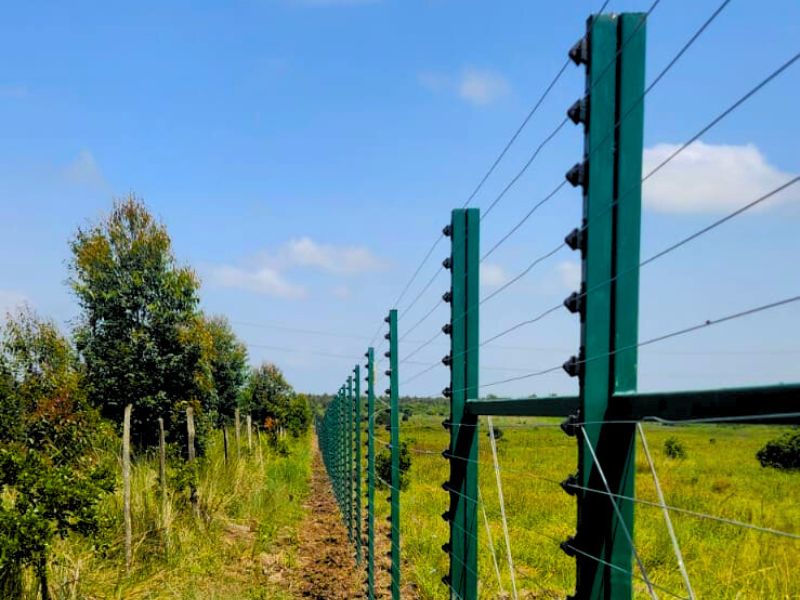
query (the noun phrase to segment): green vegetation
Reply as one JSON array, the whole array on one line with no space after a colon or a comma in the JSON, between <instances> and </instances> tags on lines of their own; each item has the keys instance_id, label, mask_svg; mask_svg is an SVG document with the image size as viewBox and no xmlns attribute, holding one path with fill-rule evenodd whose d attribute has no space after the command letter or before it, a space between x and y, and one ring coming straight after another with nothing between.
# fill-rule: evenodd
<instances>
[{"instance_id":1,"label":"green vegetation","mask_svg":"<svg viewBox=\"0 0 800 600\"><path fill-rule=\"evenodd\" d=\"M727 425L693 425L677 428L650 424L644 427L668 504L800 535L800 478L797 473L760 468L755 452L786 427ZM561 598L574 591L574 561L559 550L558 543L574 533L575 503L557 484L576 468L576 439L565 436L553 419L495 418L495 423L504 429L503 443L498 446L518 588L536 598ZM695 592L699 598L788 598L800 595L800 581L795 575L800 544L795 540L674 512L672 518ZM401 438L411 446L414 462L409 472L409 485L401 497L401 531L404 580L415 582L421 599L446 598L446 589L439 580L448 566L441 546L447 538L447 527L440 515L447 509L448 497L439 486L448 478L448 466L438 453L447 445L447 432L440 426L442 416L417 415L401 426ZM686 595L660 508L638 504L636 510L636 543L650 576L659 585ZM504 543L488 437L480 435L480 483L506 592L510 591L510 580L504 558ZM481 598L500 597L480 513L479 530ZM637 459L637 496L645 501L658 502L649 468L640 447ZM683 460L670 460L664 449L667 438L679 439L687 455ZM388 514L388 502L376 502L379 522ZM636 580L636 598L648 597L641 580ZM545 423L542 427L520 427L531 423Z\"/></svg>"},{"instance_id":2,"label":"green vegetation","mask_svg":"<svg viewBox=\"0 0 800 600\"><path fill-rule=\"evenodd\" d=\"M755 454L763 467L770 467L778 469L791 470L800 470L800 431L788 432L776 439L770 441Z\"/></svg>"},{"instance_id":3,"label":"green vegetation","mask_svg":"<svg viewBox=\"0 0 800 600\"><path fill-rule=\"evenodd\" d=\"M377 475L382 481L378 480L378 484L385 487L385 482L391 482L392 478L391 469L391 452L389 448L384 446L376 453L375 462L375 471ZM399 458L400 486L401 491L407 489L409 482L409 472L412 463L411 454L408 440L401 440Z\"/></svg>"},{"instance_id":4,"label":"green vegetation","mask_svg":"<svg viewBox=\"0 0 800 600\"><path fill-rule=\"evenodd\" d=\"M129 575L125 574L122 538L122 499L120 491L104 498L99 509L107 527L93 539L72 535L54 546L51 585L54 598L163 598L208 600L237 598L250 599L277 599L285 597L271 577L278 568L292 567L297 522L301 517L310 475L310 446L307 434L288 441L288 453L285 457L272 449L263 436L255 437L250 452L244 439L238 451L231 446L229 462L225 463L221 432L210 435L206 456L199 462L198 485L201 519L193 517L187 489L176 489L183 463L177 456L169 464L170 489L166 509L163 513L158 484L158 459L150 455L141 456L132 468L132 503L134 547L133 569ZM113 458L119 451L117 443L101 452Z\"/></svg>"},{"instance_id":5,"label":"green vegetation","mask_svg":"<svg viewBox=\"0 0 800 600\"><path fill-rule=\"evenodd\" d=\"M685 459L687 455L685 446L680 440L673 436L669 436L664 442L664 454L668 457L674 459Z\"/></svg>"}]
</instances>

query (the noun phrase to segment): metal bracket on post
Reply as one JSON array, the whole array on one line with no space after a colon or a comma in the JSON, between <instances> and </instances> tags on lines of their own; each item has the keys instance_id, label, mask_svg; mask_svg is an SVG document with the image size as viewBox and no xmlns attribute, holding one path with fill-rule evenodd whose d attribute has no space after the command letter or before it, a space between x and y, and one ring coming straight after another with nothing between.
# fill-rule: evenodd
<instances>
[{"instance_id":1,"label":"metal bracket on post","mask_svg":"<svg viewBox=\"0 0 800 600\"><path fill-rule=\"evenodd\" d=\"M391 492L390 496L391 508L390 516L391 562L391 592L392 600L399 600L400 596L400 463L399 414L398 351L398 327L397 310L392 308L386 320L389 325L389 366L390 434L391 468Z\"/></svg>"},{"instance_id":2,"label":"metal bracket on post","mask_svg":"<svg viewBox=\"0 0 800 600\"><path fill-rule=\"evenodd\" d=\"M574 435L583 422L583 435L578 435L578 470L575 480L582 488L603 489L598 461L614 494L634 498L635 456L635 426L602 424L613 407L613 392L636 389L636 350L638 319L638 277L642 149L645 30L642 13L616 15L595 15L587 21L587 34L569 54L577 64L586 64L586 94L578 109L573 104L569 116L577 123L584 123L584 159L566 174L569 182L583 189L583 226L566 237L569 247L582 253L582 291L566 300L567 308L581 316L581 346L579 357L565 362L565 370L580 381L579 414L564 425L565 432ZM618 501L622 523L606 497L577 490L577 533L565 547L576 559L576 597L581 599L632 598L631 566L634 552L627 533L633 533L633 502ZM596 450L597 462L587 447L587 439Z\"/></svg>"},{"instance_id":3,"label":"metal bracket on post","mask_svg":"<svg viewBox=\"0 0 800 600\"><path fill-rule=\"evenodd\" d=\"M368 600L375 600L375 515L374 511L375 495L375 447L374 438L375 434L374 369L374 350L371 346L366 353L367 362L366 367L367 374L365 380L367 384L367 441L367 560L367 594Z\"/></svg>"},{"instance_id":4,"label":"metal bracket on post","mask_svg":"<svg viewBox=\"0 0 800 600\"><path fill-rule=\"evenodd\" d=\"M450 586L451 599L473 600L477 598L478 546L477 513L478 491L478 421L476 416L468 414L465 409L466 400L478 398L479 296L479 232L480 214L477 208L452 210L451 225L443 232L451 237L451 256L447 267L451 269L451 291L444 297L451 302L451 318L447 331L451 338L451 351L442 361L451 368L450 384L444 396L450 396L450 444L446 457L450 463L450 478L444 485L450 496L450 509L442 516L450 523L450 541L443 548L450 556L449 574L444 579L445 584Z\"/></svg>"}]
</instances>

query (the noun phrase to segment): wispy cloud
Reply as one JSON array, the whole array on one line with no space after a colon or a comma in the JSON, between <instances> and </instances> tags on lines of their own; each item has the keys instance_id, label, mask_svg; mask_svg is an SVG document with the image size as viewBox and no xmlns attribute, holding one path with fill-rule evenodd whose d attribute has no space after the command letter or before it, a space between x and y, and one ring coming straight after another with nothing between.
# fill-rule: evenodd
<instances>
[{"instance_id":1,"label":"wispy cloud","mask_svg":"<svg viewBox=\"0 0 800 600\"><path fill-rule=\"evenodd\" d=\"M289 241L279 252L274 260L270 260L278 267L311 267L327 273L338 274L355 274L380 270L384 267L383 262L379 259L367 248L356 246L337 246L325 244L319 244L307 236Z\"/></svg>"},{"instance_id":2,"label":"wispy cloud","mask_svg":"<svg viewBox=\"0 0 800 600\"><path fill-rule=\"evenodd\" d=\"M508 95L511 91L511 87L507 80L500 74L491 70L466 67L458 74L452 75L428 71L424 71L418 74L418 82L424 87L435 93L448 92L465 101L476 106L486 106Z\"/></svg>"},{"instance_id":3,"label":"wispy cloud","mask_svg":"<svg viewBox=\"0 0 800 600\"><path fill-rule=\"evenodd\" d=\"M793 175L781 171L770 164L758 148L754 144L736 145L713 145L698 141L686 148L658 173L646 181L643 187L643 198L646 207L659 212L670 213L718 213L730 211L752 201L790 179ZM648 172L674 153L681 146L663 143L644 150L644 173ZM781 195L783 200L788 200L792 189ZM776 201L770 201L769 205L774 206Z\"/></svg>"},{"instance_id":4,"label":"wispy cloud","mask_svg":"<svg viewBox=\"0 0 800 600\"><path fill-rule=\"evenodd\" d=\"M224 287L241 289L275 297L290 299L303 298L309 294L306 285L292 281L302 271L313 271L338 277L355 275L382 270L386 265L366 247L356 246L341 246L318 243L309 237L300 237L289 241L273 252L264 252L249 261L247 265L220 265L209 267L210 283ZM348 286L341 284L333 288L333 295L344 299L351 294Z\"/></svg>"},{"instance_id":5,"label":"wispy cloud","mask_svg":"<svg viewBox=\"0 0 800 600\"><path fill-rule=\"evenodd\" d=\"M508 281L508 275L501 265L490 263L480 263L480 284L487 287L494 287L502 285Z\"/></svg>"},{"instance_id":6,"label":"wispy cloud","mask_svg":"<svg viewBox=\"0 0 800 600\"><path fill-rule=\"evenodd\" d=\"M70 183L92 187L105 188L107 184L100 168L92 153L87 150L81 150L78 154L76 158L69 162L62 170L63 175Z\"/></svg>"},{"instance_id":7,"label":"wispy cloud","mask_svg":"<svg viewBox=\"0 0 800 600\"><path fill-rule=\"evenodd\" d=\"M307 294L305 287L288 282L280 272L272 268L264 266L251 270L235 266L223 265L212 268L211 273L212 281L222 287L241 289L270 296L288 299L304 298Z\"/></svg>"}]
</instances>

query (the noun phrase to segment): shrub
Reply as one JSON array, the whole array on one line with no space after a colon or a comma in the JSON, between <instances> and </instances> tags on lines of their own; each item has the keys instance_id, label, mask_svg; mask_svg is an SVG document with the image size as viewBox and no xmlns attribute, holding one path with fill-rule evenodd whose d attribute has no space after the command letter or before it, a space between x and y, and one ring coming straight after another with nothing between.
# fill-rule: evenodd
<instances>
[{"instance_id":1,"label":"shrub","mask_svg":"<svg viewBox=\"0 0 800 600\"><path fill-rule=\"evenodd\" d=\"M784 470L800 470L800 431L787 433L769 442L757 452L756 456L762 467L769 467Z\"/></svg>"},{"instance_id":2,"label":"shrub","mask_svg":"<svg viewBox=\"0 0 800 600\"><path fill-rule=\"evenodd\" d=\"M686 449L683 443L675 437L668 437L664 443L664 452L669 458L676 459L685 459L687 455Z\"/></svg>"},{"instance_id":3,"label":"shrub","mask_svg":"<svg viewBox=\"0 0 800 600\"><path fill-rule=\"evenodd\" d=\"M377 476L387 482L391 482L391 455L390 448L384 447L377 453L375 467ZM411 465L411 459L407 441L403 440L400 444L399 468L400 472L400 489L403 490L407 489L409 479L408 475ZM379 481L381 485L385 484Z\"/></svg>"}]
</instances>

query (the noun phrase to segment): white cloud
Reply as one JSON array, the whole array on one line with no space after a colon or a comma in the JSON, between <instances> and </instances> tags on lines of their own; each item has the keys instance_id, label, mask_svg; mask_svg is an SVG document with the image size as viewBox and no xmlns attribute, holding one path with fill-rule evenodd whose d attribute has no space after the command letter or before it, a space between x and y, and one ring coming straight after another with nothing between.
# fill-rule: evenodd
<instances>
[{"instance_id":1,"label":"white cloud","mask_svg":"<svg viewBox=\"0 0 800 600\"><path fill-rule=\"evenodd\" d=\"M306 270L319 271L329 275L342 276L350 276L382 269L386 265L366 247L319 244L307 236L290 240L273 253L266 252L248 261L245 266L227 265L220 265L209 267L210 282L223 287L237 288L276 297L291 299L308 296L306 286L292 282L285 274L289 271ZM349 297L350 289L343 284L332 290L333 294L341 298Z\"/></svg>"},{"instance_id":2,"label":"white cloud","mask_svg":"<svg viewBox=\"0 0 800 600\"><path fill-rule=\"evenodd\" d=\"M237 288L271 296L289 299L295 299L305 297L306 291L304 287L288 282L279 271L265 266L260 267L254 270L249 270L232 266L225 265L212 268L211 277L214 282L222 287Z\"/></svg>"},{"instance_id":3,"label":"white cloud","mask_svg":"<svg viewBox=\"0 0 800 600\"><path fill-rule=\"evenodd\" d=\"M576 290L579 288L581 280L581 266L579 263L570 261L563 261L556 266L556 270L561 284L566 288L572 290Z\"/></svg>"},{"instance_id":4,"label":"white cloud","mask_svg":"<svg viewBox=\"0 0 800 600\"><path fill-rule=\"evenodd\" d=\"M490 70L467 67L458 75L450 75L428 71L420 72L417 77L418 81L422 86L435 93L448 92L474 105L485 106L507 95L511 90L509 83L502 75Z\"/></svg>"},{"instance_id":5,"label":"white cloud","mask_svg":"<svg viewBox=\"0 0 800 600\"><path fill-rule=\"evenodd\" d=\"M728 212L746 204L789 180L792 176L769 164L759 149L754 144L736 145L713 145L699 141L690 145L643 185L643 198L646 207L659 212L670 213L717 213ZM678 149L678 145L664 143L644 150L644 174L649 172ZM782 199L788 199L788 194L781 194Z\"/></svg>"},{"instance_id":6,"label":"white cloud","mask_svg":"<svg viewBox=\"0 0 800 600\"><path fill-rule=\"evenodd\" d=\"M92 154L87 150L81 150L76 158L65 166L62 171L67 180L74 184L83 185L94 187L105 187L106 183L99 166Z\"/></svg>"},{"instance_id":7,"label":"white cloud","mask_svg":"<svg viewBox=\"0 0 800 600\"><path fill-rule=\"evenodd\" d=\"M491 71L468 68L464 70L459 81L458 90L460 97L476 105L487 105L508 94L510 90L508 82L500 75Z\"/></svg>"},{"instance_id":8,"label":"white cloud","mask_svg":"<svg viewBox=\"0 0 800 600\"><path fill-rule=\"evenodd\" d=\"M502 266L491 263L480 263L480 284L489 287L494 287L502 285L508 280L508 276Z\"/></svg>"},{"instance_id":9,"label":"white cloud","mask_svg":"<svg viewBox=\"0 0 800 600\"><path fill-rule=\"evenodd\" d=\"M0 290L0 319L4 319L5 315L10 312L13 312L27 304L30 304L29 299L23 294L19 292L11 290Z\"/></svg>"},{"instance_id":10,"label":"white cloud","mask_svg":"<svg viewBox=\"0 0 800 600\"><path fill-rule=\"evenodd\" d=\"M311 267L328 273L349 275L379 270L383 268L383 263L368 248L355 246L337 246L318 243L308 237L290 240L278 253L276 260L270 261L281 267Z\"/></svg>"}]
</instances>

